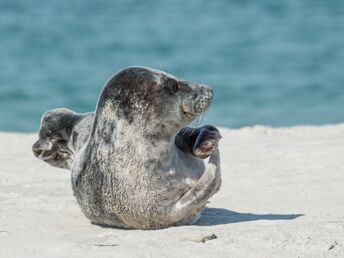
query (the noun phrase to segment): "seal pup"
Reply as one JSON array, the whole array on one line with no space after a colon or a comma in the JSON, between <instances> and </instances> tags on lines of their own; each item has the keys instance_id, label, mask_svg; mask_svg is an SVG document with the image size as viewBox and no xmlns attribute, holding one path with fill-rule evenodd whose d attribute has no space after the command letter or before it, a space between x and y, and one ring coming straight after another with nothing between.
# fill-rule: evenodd
<instances>
[{"instance_id":1,"label":"seal pup","mask_svg":"<svg viewBox=\"0 0 344 258\"><path fill-rule=\"evenodd\" d=\"M42 116L40 129L39 132L39 139L33 144L32 149L35 156L53 166L61 168L70 169L75 155L86 142L90 134L92 128L94 117L94 113L79 114L68 109L62 108L59 109L49 110Z\"/></svg>"},{"instance_id":2,"label":"seal pup","mask_svg":"<svg viewBox=\"0 0 344 258\"><path fill-rule=\"evenodd\" d=\"M178 134L178 132L208 108L213 98L213 90L208 86L181 80L167 73L143 67L129 67L114 75L105 85L99 98L91 134L86 143L76 156L72 166L72 184L74 194L83 212L93 223L121 228L155 229L194 223L209 199L219 190L221 183L219 151L217 147L220 137L218 130L211 126L196 129L186 128ZM200 157L211 156L206 166Z\"/></svg>"}]
</instances>

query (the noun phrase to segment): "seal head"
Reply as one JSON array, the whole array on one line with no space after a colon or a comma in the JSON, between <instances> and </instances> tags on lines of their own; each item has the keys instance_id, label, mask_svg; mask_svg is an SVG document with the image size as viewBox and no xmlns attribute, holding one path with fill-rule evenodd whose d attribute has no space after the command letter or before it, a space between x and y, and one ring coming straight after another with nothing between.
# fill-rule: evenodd
<instances>
[{"instance_id":1,"label":"seal head","mask_svg":"<svg viewBox=\"0 0 344 258\"><path fill-rule=\"evenodd\" d=\"M100 119L103 124L113 123L116 120L124 120L131 126L137 126L145 130L146 134L171 136L184 126L189 123L208 108L213 97L213 90L208 86L177 79L172 75L155 70L143 67L129 67L116 74L106 85L98 102L95 129L100 125Z\"/></svg>"}]
</instances>

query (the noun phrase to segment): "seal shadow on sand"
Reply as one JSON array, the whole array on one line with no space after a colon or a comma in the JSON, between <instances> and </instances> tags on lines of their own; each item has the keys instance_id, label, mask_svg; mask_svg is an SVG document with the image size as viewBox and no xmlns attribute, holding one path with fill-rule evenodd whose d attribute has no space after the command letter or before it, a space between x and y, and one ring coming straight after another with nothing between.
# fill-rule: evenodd
<instances>
[{"instance_id":1,"label":"seal shadow on sand","mask_svg":"<svg viewBox=\"0 0 344 258\"><path fill-rule=\"evenodd\" d=\"M265 220L292 220L305 215L303 214L263 214L241 213L221 208L205 208L202 213L200 218L194 225L204 226L208 226L226 224L244 222L250 221Z\"/></svg>"}]
</instances>

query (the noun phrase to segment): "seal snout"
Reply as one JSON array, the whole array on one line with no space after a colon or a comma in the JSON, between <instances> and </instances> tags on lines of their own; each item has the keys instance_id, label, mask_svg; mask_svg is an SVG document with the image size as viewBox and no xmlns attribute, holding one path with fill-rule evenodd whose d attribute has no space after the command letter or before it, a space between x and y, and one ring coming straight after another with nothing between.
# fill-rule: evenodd
<instances>
[{"instance_id":1,"label":"seal snout","mask_svg":"<svg viewBox=\"0 0 344 258\"><path fill-rule=\"evenodd\" d=\"M214 91L213 90L210 86L206 85L200 85L199 87L199 91L196 98L194 102L194 112L197 114L199 114L205 111L210 105L212 101L214 95Z\"/></svg>"},{"instance_id":2,"label":"seal snout","mask_svg":"<svg viewBox=\"0 0 344 258\"><path fill-rule=\"evenodd\" d=\"M201 89L204 94L205 95L212 99L214 95L214 91L210 86L206 85L201 85Z\"/></svg>"},{"instance_id":3,"label":"seal snout","mask_svg":"<svg viewBox=\"0 0 344 258\"><path fill-rule=\"evenodd\" d=\"M192 92L190 96L185 99L184 100L182 104L182 110L185 117L189 119L193 119L193 118L207 110L211 103L214 95L214 91L211 87L207 85L193 84L194 85L190 85L192 90Z\"/></svg>"}]
</instances>

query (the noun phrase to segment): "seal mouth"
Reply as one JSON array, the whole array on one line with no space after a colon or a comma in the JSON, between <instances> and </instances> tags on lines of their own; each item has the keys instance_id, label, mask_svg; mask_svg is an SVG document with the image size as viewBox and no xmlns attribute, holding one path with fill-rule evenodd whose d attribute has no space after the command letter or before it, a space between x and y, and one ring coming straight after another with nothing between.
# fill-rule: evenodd
<instances>
[{"instance_id":1,"label":"seal mouth","mask_svg":"<svg viewBox=\"0 0 344 258\"><path fill-rule=\"evenodd\" d=\"M182 109L181 111L183 116L187 118L187 119L191 119L197 116L197 114L190 112L185 111Z\"/></svg>"}]
</instances>

